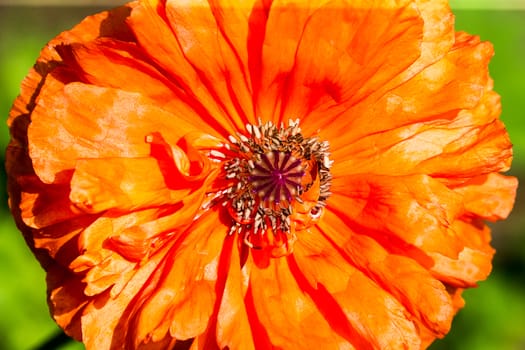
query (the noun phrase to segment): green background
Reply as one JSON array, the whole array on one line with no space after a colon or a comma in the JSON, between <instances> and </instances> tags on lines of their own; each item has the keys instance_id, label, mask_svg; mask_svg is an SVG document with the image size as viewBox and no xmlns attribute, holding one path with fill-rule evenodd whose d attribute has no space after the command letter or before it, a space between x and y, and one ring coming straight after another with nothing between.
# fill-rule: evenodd
<instances>
[{"instance_id":1,"label":"green background","mask_svg":"<svg viewBox=\"0 0 525 350\"><path fill-rule=\"evenodd\" d=\"M493 225L494 245L497 250L492 275L477 288L465 292L466 306L455 319L452 330L446 338L433 344L431 349L517 350L525 348L525 240L521 232L525 226L525 203L523 191L519 190L515 209L507 221ZM5 170L1 168L0 177L0 349L13 350L35 349L58 332L49 315L45 299L44 273L25 245L21 236L17 231L8 212L5 185ZM515 157L511 173L525 181L525 124L523 116L525 109L525 11L456 10L456 28L480 35L482 39L492 41L497 52L491 64L491 73L495 80L495 89L502 95L503 111L501 118L506 124L514 144ZM18 93L20 83L34 62L42 46L56 34L71 27L87 14L98 12L101 8L85 7L24 7L0 6L0 114L7 118L11 104ZM4 162L4 151L8 141L8 130L3 121L0 127L0 162ZM81 344L71 342L59 349L83 349Z\"/></svg>"}]
</instances>

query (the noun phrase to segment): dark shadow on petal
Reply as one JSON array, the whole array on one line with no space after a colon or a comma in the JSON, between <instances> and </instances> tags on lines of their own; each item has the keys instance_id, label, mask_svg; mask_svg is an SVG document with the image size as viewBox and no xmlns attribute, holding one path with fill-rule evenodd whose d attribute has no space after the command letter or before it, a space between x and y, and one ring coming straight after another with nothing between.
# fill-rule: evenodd
<instances>
[{"instance_id":1,"label":"dark shadow on petal","mask_svg":"<svg viewBox=\"0 0 525 350\"><path fill-rule=\"evenodd\" d=\"M302 273L292 254L291 254L288 258L288 263L291 272L300 287L312 300L316 305L323 316L335 332L350 342L356 349L365 350L373 350L374 346L357 331L352 325L335 299L323 285L318 282L317 289L313 288Z\"/></svg>"}]
</instances>

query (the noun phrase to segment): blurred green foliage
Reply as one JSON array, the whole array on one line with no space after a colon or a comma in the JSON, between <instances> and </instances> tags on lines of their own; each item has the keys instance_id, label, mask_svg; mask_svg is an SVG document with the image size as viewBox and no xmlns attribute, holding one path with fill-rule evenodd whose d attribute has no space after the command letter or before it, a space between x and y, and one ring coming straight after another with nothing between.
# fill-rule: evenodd
<instances>
[{"instance_id":1,"label":"blurred green foliage","mask_svg":"<svg viewBox=\"0 0 525 350\"><path fill-rule=\"evenodd\" d=\"M521 235L525 222L525 204L520 190L516 207L508 221L494 225L494 244L498 250L494 264L494 270L488 281L481 283L481 288L470 290L464 293L467 305L455 319L451 333L444 339L433 344L431 350L475 349L480 350L512 350L525 348L525 241ZM23 239L14 226L8 212L5 185L5 172L2 167L0 176L0 304L0 349L33 349L57 333L57 328L49 316L45 299L44 273L25 245ZM522 61L525 54L525 11L456 11L458 29L478 34L495 45L496 55L491 64L491 73L495 80L495 89L502 95L503 109L502 118L506 123L515 146L515 159L512 173L523 179L525 174L525 124L522 113L525 109L523 94L525 90L525 66ZM61 31L71 27L86 15L97 12L97 8L76 7L72 8L0 7L0 114L6 117L12 102L18 93L20 83L34 62L42 46L50 39ZM5 124L0 129L0 149L4 150L8 141L8 132ZM82 349L82 345L71 342L60 349ZM4 161L3 150L0 161Z\"/></svg>"}]
</instances>

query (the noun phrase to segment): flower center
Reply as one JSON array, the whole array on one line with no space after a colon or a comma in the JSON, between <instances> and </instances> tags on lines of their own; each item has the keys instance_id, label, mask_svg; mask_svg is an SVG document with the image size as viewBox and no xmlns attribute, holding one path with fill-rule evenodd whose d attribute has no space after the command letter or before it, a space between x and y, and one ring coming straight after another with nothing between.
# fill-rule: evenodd
<instances>
[{"instance_id":1,"label":"flower center","mask_svg":"<svg viewBox=\"0 0 525 350\"><path fill-rule=\"evenodd\" d=\"M305 173L300 159L296 159L290 152L280 152L274 150L258 156L259 159L254 163L250 173L249 179L253 188L261 200L273 202L280 204L282 200L290 203L298 192L302 189L301 180Z\"/></svg>"},{"instance_id":2,"label":"flower center","mask_svg":"<svg viewBox=\"0 0 525 350\"><path fill-rule=\"evenodd\" d=\"M242 235L244 243L252 249L268 250L273 257L291 254L297 231L306 229L320 218L326 200L330 195L331 174L330 169L332 162L329 158L329 144L325 141L321 141L316 137L304 137L301 133L298 120L289 122L288 126L276 126L270 122L263 124L246 126L247 133L229 137L230 143L225 145L223 150L209 153L211 157L221 162L224 173L220 180L220 190L210 194L210 200L202 207L205 209L220 202L227 208L231 221L231 227L229 233Z\"/></svg>"}]
</instances>

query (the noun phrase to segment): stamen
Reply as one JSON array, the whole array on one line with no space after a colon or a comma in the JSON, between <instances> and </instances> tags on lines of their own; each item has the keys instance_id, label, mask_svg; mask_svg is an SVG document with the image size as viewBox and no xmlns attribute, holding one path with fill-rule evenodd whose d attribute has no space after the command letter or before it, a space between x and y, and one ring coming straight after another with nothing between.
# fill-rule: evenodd
<instances>
[{"instance_id":1,"label":"stamen","mask_svg":"<svg viewBox=\"0 0 525 350\"><path fill-rule=\"evenodd\" d=\"M299 119L288 121L288 126L282 124L278 127L271 122L257 125L246 124L246 134L240 133L228 137L229 142L220 150L211 150L209 155L223 163L224 178L230 185L215 192L205 203L201 209L206 210L216 204L220 203L227 208L232 221L229 234L236 233L243 236L243 240L248 247L255 249L262 249L268 246L272 251L272 255L288 254L296 237L294 231L299 226L303 229L319 218L322 214L325 202L330 195L331 176L330 171L333 162L329 157L329 144L325 141L321 141L316 137L304 137L299 126ZM305 215L311 218L305 221Z\"/></svg>"}]
</instances>

